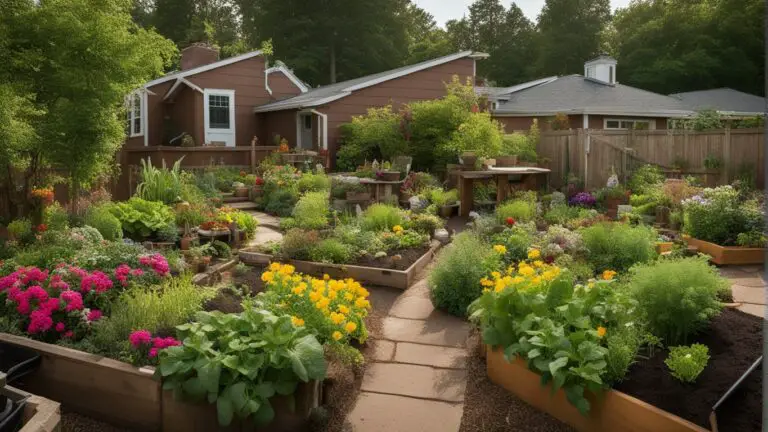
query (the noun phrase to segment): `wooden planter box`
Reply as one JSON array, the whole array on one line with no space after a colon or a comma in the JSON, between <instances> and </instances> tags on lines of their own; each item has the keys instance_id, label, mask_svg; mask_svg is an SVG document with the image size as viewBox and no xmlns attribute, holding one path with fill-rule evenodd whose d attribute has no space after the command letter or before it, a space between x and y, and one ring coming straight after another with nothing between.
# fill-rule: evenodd
<instances>
[{"instance_id":1,"label":"wooden planter box","mask_svg":"<svg viewBox=\"0 0 768 432\"><path fill-rule=\"evenodd\" d=\"M720 265L737 265L760 264L764 263L766 248L752 248L733 246L722 246L685 235L683 237L688 245L697 247L699 252L704 253L711 256L711 262Z\"/></svg>"},{"instance_id":2,"label":"wooden planter box","mask_svg":"<svg viewBox=\"0 0 768 432\"><path fill-rule=\"evenodd\" d=\"M518 358L512 363L506 362L502 350L494 350L487 346L486 364L488 376L492 381L508 390L527 403L582 432L613 432L620 431L643 432L708 432L704 428L619 391L609 389L599 396L588 396L591 408L587 416L582 415L567 399L565 393L561 388L553 394L551 384L542 387L539 375L529 370L524 361Z\"/></svg>"},{"instance_id":3,"label":"wooden planter box","mask_svg":"<svg viewBox=\"0 0 768 432\"><path fill-rule=\"evenodd\" d=\"M159 381L153 379L154 369L150 367L140 368L115 360L10 334L0 333L0 341L11 343L38 351L43 359L37 371L20 379L20 385L23 389L56 401L72 410L111 424L141 431L200 432L254 430L247 422L235 423L227 428L218 428L215 405L188 403L174 400L171 392L163 392ZM300 384L294 396L296 409L291 411L288 397L276 397L271 400L275 413L275 420L264 428L255 429L256 432L287 432L305 429L309 420L310 411L319 405L320 400L321 382ZM22 432L48 432L43 429L31 429L27 431L26 426Z\"/></svg>"},{"instance_id":4,"label":"wooden planter box","mask_svg":"<svg viewBox=\"0 0 768 432\"><path fill-rule=\"evenodd\" d=\"M394 270L371 267L351 265L328 264L308 261L290 260L285 261L295 267L296 271L310 275L319 276L327 274L336 279L352 278L360 282L402 289L407 289L414 281L415 277L432 259L441 245L439 241L433 240L429 250L406 270ZM252 251L240 250L238 254L240 260L248 265L265 266L274 261L273 255Z\"/></svg>"},{"instance_id":5,"label":"wooden planter box","mask_svg":"<svg viewBox=\"0 0 768 432\"><path fill-rule=\"evenodd\" d=\"M10 386L6 386L4 391L1 387L0 392L6 395L12 400L17 400L26 398L26 404L23 410L22 417L23 424L19 432L59 432L61 419L60 408L60 403L35 395L23 391Z\"/></svg>"},{"instance_id":6,"label":"wooden planter box","mask_svg":"<svg viewBox=\"0 0 768 432\"><path fill-rule=\"evenodd\" d=\"M671 251L674 244L673 242L656 242L655 247L657 253L660 254Z\"/></svg>"}]
</instances>

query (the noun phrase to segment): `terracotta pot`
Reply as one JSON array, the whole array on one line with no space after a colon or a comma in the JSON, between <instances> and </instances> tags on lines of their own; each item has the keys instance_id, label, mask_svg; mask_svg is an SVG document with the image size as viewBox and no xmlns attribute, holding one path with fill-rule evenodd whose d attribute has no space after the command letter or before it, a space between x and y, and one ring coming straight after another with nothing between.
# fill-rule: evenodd
<instances>
[{"instance_id":1,"label":"terracotta pot","mask_svg":"<svg viewBox=\"0 0 768 432\"><path fill-rule=\"evenodd\" d=\"M243 198L247 198L248 196L249 189L246 187L239 187L234 190L234 196L237 197Z\"/></svg>"},{"instance_id":2,"label":"terracotta pot","mask_svg":"<svg viewBox=\"0 0 768 432\"><path fill-rule=\"evenodd\" d=\"M180 249L183 250L189 250L192 242L196 239L195 237L191 236L185 236L181 238L180 243Z\"/></svg>"},{"instance_id":3,"label":"terracotta pot","mask_svg":"<svg viewBox=\"0 0 768 432\"><path fill-rule=\"evenodd\" d=\"M607 210L607 215L613 219L617 218L618 206L624 203L624 198L606 198L604 204Z\"/></svg>"},{"instance_id":4,"label":"terracotta pot","mask_svg":"<svg viewBox=\"0 0 768 432\"><path fill-rule=\"evenodd\" d=\"M509 156L497 156L495 159L496 163L495 167L512 167L517 166L517 155L513 155Z\"/></svg>"}]
</instances>

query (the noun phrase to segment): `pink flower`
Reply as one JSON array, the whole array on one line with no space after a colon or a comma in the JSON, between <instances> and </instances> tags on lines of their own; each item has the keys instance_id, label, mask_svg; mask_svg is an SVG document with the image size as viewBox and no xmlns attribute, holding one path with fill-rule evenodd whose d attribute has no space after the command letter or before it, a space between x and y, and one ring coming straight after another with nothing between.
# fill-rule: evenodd
<instances>
[{"instance_id":1,"label":"pink flower","mask_svg":"<svg viewBox=\"0 0 768 432\"><path fill-rule=\"evenodd\" d=\"M81 283L81 292L87 293L92 289L98 293L104 293L109 289L113 287L113 283L106 274L100 271L95 271L92 273L82 278Z\"/></svg>"},{"instance_id":2,"label":"pink flower","mask_svg":"<svg viewBox=\"0 0 768 432\"><path fill-rule=\"evenodd\" d=\"M75 335L74 334L72 330L68 330L70 331L66 331L63 336L65 338L71 338Z\"/></svg>"},{"instance_id":3,"label":"pink flower","mask_svg":"<svg viewBox=\"0 0 768 432\"><path fill-rule=\"evenodd\" d=\"M62 322L58 322L55 327L55 330L60 333L65 331L66 329L66 327L64 323Z\"/></svg>"},{"instance_id":4,"label":"pink flower","mask_svg":"<svg viewBox=\"0 0 768 432\"><path fill-rule=\"evenodd\" d=\"M168 347L181 345L181 342L172 337L162 338L158 337L153 340L153 346L158 349L163 349Z\"/></svg>"},{"instance_id":5,"label":"pink flower","mask_svg":"<svg viewBox=\"0 0 768 432\"><path fill-rule=\"evenodd\" d=\"M38 309L44 311L50 315L55 311L59 310L60 306L60 298L50 298L47 300L39 304Z\"/></svg>"},{"instance_id":6,"label":"pink flower","mask_svg":"<svg viewBox=\"0 0 768 432\"><path fill-rule=\"evenodd\" d=\"M131 270L131 274L134 276L139 277L144 275L144 271L142 269L138 268Z\"/></svg>"},{"instance_id":7,"label":"pink flower","mask_svg":"<svg viewBox=\"0 0 768 432\"><path fill-rule=\"evenodd\" d=\"M99 320L102 316L102 312L97 309L93 309L88 313L87 317L87 321L91 322Z\"/></svg>"},{"instance_id":8,"label":"pink flower","mask_svg":"<svg viewBox=\"0 0 768 432\"><path fill-rule=\"evenodd\" d=\"M71 290L65 290L60 295L60 299L66 303L65 311L68 312L78 310L82 310L84 306L81 294L75 291Z\"/></svg>"},{"instance_id":9,"label":"pink flower","mask_svg":"<svg viewBox=\"0 0 768 432\"><path fill-rule=\"evenodd\" d=\"M142 345L147 345L151 344L152 340L151 333L146 330L138 330L131 333L129 337L129 341L133 347L138 348Z\"/></svg>"},{"instance_id":10,"label":"pink flower","mask_svg":"<svg viewBox=\"0 0 768 432\"><path fill-rule=\"evenodd\" d=\"M32 299L36 299L41 302L45 302L49 297L47 292L41 287L36 285L30 287L26 290L26 294L28 298Z\"/></svg>"},{"instance_id":11,"label":"pink flower","mask_svg":"<svg viewBox=\"0 0 768 432\"><path fill-rule=\"evenodd\" d=\"M149 351L148 356L149 358L153 358L156 357L159 351L159 349L157 348L151 348Z\"/></svg>"},{"instance_id":12,"label":"pink flower","mask_svg":"<svg viewBox=\"0 0 768 432\"><path fill-rule=\"evenodd\" d=\"M28 327L27 332L31 334L41 333L47 331L53 326L53 322L50 315L46 314L45 311L38 310L34 311L30 314L30 323Z\"/></svg>"},{"instance_id":13,"label":"pink flower","mask_svg":"<svg viewBox=\"0 0 768 432\"><path fill-rule=\"evenodd\" d=\"M155 254L153 255L140 257L139 261L142 265L151 267L158 276L165 276L169 273L170 269L166 259L160 254Z\"/></svg>"}]
</instances>

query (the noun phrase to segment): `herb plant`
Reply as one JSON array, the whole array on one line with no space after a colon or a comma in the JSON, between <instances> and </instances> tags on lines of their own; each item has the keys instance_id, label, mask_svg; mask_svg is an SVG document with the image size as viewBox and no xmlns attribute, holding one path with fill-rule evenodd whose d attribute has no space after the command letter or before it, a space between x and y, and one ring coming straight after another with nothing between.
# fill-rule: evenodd
<instances>
[{"instance_id":1,"label":"herb plant","mask_svg":"<svg viewBox=\"0 0 768 432\"><path fill-rule=\"evenodd\" d=\"M682 346L670 347L670 351L669 355L664 363L669 367L672 376L683 382L691 383L694 382L704 369L710 359L708 346L700 344L694 344L690 346Z\"/></svg>"}]
</instances>

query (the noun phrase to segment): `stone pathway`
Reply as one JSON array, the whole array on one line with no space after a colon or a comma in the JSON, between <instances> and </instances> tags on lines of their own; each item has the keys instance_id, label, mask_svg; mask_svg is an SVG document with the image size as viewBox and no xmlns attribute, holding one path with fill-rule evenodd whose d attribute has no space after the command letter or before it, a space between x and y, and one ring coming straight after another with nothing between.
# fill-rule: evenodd
<instances>
[{"instance_id":1,"label":"stone pathway","mask_svg":"<svg viewBox=\"0 0 768 432\"><path fill-rule=\"evenodd\" d=\"M732 283L731 288L734 302L741 303L738 307L739 310L760 317L765 317L766 299L766 290L768 286L765 279L763 266L759 265L752 266L735 266L721 267L720 272L722 276L728 278Z\"/></svg>"},{"instance_id":2,"label":"stone pathway","mask_svg":"<svg viewBox=\"0 0 768 432\"><path fill-rule=\"evenodd\" d=\"M465 345L469 332L469 325L465 321L436 310L431 303L426 279L422 279L395 298L382 324L381 333L377 339L371 341L374 349L374 361L368 365L363 380L360 394L353 409L347 419L353 430L361 432L456 432L460 427L467 376L466 367L468 352ZM370 288L374 298L376 288Z\"/></svg>"},{"instance_id":3,"label":"stone pathway","mask_svg":"<svg viewBox=\"0 0 768 432\"><path fill-rule=\"evenodd\" d=\"M280 242L284 236L279 230L279 225L280 221L279 217L256 211L248 211L259 223L255 236L248 242L247 246L254 246L264 244L271 241Z\"/></svg>"}]
</instances>

